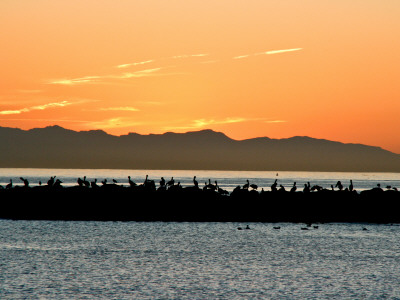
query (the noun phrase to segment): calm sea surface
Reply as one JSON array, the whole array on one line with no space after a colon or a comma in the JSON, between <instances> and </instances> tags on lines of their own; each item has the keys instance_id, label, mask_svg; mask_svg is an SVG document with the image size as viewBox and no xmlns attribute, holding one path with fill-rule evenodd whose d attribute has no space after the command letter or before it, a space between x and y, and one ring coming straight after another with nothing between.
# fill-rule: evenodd
<instances>
[{"instance_id":1,"label":"calm sea surface","mask_svg":"<svg viewBox=\"0 0 400 300\"><path fill-rule=\"evenodd\" d=\"M338 180L342 181L344 186L348 186L351 178L354 186L358 191L375 187L379 182L382 187L390 186L400 188L400 173L365 173L343 172L314 172L248 171L216 171L182 170L121 170L99 169L30 169L0 168L0 185L5 186L12 179L14 185L23 185L20 177L28 178L32 186L38 185L39 180L45 185L50 176L56 176L62 181L64 186L76 185L77 178L87 176L87 180L91 181L97 178L99 182L106 179L110 182L115 178L122 185L128 186L128 176L131 176L133 181L137 183L143 183L146 175L149 175L149 179L155 180L157 186L162 176L167 181L174 176L175 183L179 182L184 186L193 185L193 176L197 176L197 180L201 187L210 178L213 184L216 180L221 188L231 191L238 185L242 185L246 183L246 179L262 188L269 190L275 179L278 179L278 185L281 184L287 188L292 186L295 181L300 190L307 181L313 185L317 184L329 189L332 184L335 185Z\"/></svg>"},{"instance_id":2,"label":"calm sea surface","mask_svg":"<svg viewBox=\"0 0 400 300\"><path fill-rule=\"evenodd\" d=\"M388 225L358 224L319 224L319 229L301 230L305 225L288 223L276 224L250 223L251 230L236 230L248 224L230 223L184 223L96 222L20 221L0 220L0 299L139 299L143 298L164 299L207 299L211 298L240 299L400 299L400 224ZM288 188L296 181L299 187L307 181L327 187L341 180L346 186L351 178L357 190L369 189L379 183L384 187L388 185L400 187L400 174L394 173L260 172L192 171L166 170L84 170L50 169L0 169L0 185L6 185L11 177L15 185L22 185L19 177L28 178L34 187L40 179L44 184L50 176L56 175L67 186L76 184L76 178L86 176L90 180L116 179L120 184L127 185L127 175L131 176L137 183L143 182L146 174L157 182L162 175L167 181L171 177L185 185L191 185L193 176L197 176L199 183L210 179L226 189L231 190L237 185L243 185L247 179L268 191L275 179ZM273 226L280 226L279 231Z\"/></svg>"},{"instance_id":3,"label":"calm sea surface","mask_svg":"<svg viewBox=\"0 0 400 300\"><path fill-rule=\"evenodd\" d=\"M277 224L249 223L251 230L237 230L238 226L248 225L235 223L187 223L93 222L18 221L0 220L0 299L139 299L143 298L164 299L256 299L400 299L400 227L396 225L346 224L319 224L319 229L301 230L304 225L288 223ZM281 226L278 231L272 226Z\"/></svg>"}]
</instances>

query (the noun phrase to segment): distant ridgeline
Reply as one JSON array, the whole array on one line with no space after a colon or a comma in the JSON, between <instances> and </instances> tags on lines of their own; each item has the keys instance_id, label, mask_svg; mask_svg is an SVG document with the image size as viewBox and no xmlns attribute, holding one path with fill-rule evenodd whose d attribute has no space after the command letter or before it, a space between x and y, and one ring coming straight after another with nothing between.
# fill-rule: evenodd
<instances>
[{"instance_id":1,"label":"distant ridgeline","mask_svg":"<svg viewBox=\"0 0 400 300\"><path fill-rule=\"evenodd\" d=\"M180 134L173 133L142 135L132 133L121 136L113 136L101 131L84 131L78 132L55 126L24 131L19 129L0 127L0 167L65 168L149 169L220 170L263 170L320 171L389 172L400 172L400 155L375 147L357 144L348 144L306 137L297 137L282 139L257 138L239 141L231 139L222 133L208 130Z\"/></svg>"},{"instance_id":2,"label":"distant ridgeline","mask_svg":"<svg viewBox=\"0 0 400 300\"><path fill-rule=\"evenodd\" d=\"M58 179L51 177L46 185L31 187L26 179L21 178L25 186L13 186L12 182L0 189L0 218L9 219L48 220L87 220L110 221L144 221L253 222L303 222L307 223L328 222L362 222L385 223L400 223L400 192L395 188L387 187L385 191L378 186L369 190L358 193L354 191L351 183L349 187L344 188L340 182L328 189L317 186L306 185L298 192L295 183L289 192L283 186L279 188L276 180L271 187L271 191L257 191L257 186L248 182L243 186L236 187L231 194L210 182L200 189L194 177L193 186L183 187L172 180L166 183L163 178L157 188L154 181L146 179L143 184L138 185L129 179L130 187L123 187L115 182L110 184L105 181L99 186L96 181L90 183L85 179L78 179L78 186L64 188Z\"/></svg>"}]
</instances>

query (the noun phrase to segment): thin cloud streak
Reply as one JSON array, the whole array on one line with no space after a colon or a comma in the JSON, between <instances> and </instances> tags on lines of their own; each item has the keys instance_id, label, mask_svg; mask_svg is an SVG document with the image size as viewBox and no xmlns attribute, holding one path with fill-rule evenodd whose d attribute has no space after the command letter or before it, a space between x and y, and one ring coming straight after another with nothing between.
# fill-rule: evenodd
<instances>
[{"instance_id":1,"label":"thin cloud streak","mask_svg":"<svg viewBox=\"0 0 400 300\"><path fill-rule=\"evenodd\" d=\"M115 67L120 68L126 68L135 66L142 65L154 62L155 60L151 59L153 60L141 61L143 62L137 62L125 64L118 65Z\"/></svg>"},{"instance_id":2,"label":"thin cloud streak","mask_svg":"<svg viewBox=\"0 0 400 300\"><path fill-rule=\"evenodd\" d=\"M271 120L269 121L263 121L266 123L285 123L289 121L284 120Z\"/></svg>"},{"instance_id":3,"label":"thin cloud streak","mask_svg":"<svg viewBox=\"0 0 400 300\"><path fill-rule=\"evenodd\" d=\"M47 80L46 84L63 85L70 86L74 85L85 84L107 84L107 83L111 84L116 83L115 80L122 79L126 79L146 77L157 76L163 76L176 75L189 74L187 73L158 73L160 70L177 66L168 66L166 67L161 67L142 70L131 72L126 72L121 74L105 75L86 76L75 78L68 78ZM272 50L258 53L241 55L233 57L234 60L248 58L252 56L277 54L296 51L302 50L304 48L293 48L291 49ZM120 69L127 68L132 66L136 66L143 65L154 62L156 60L152 59L150 60L119 65L115 66ZM205 57L210 55L207 53L201 53L197 54L189 54L179 55L168 57L174 59L196 57ZM196 63L207 64L218 62L218 60L207 60L209 61L203 61L198 62ZM108 82L113 80L115 82Z\"/></svg>"},{"instance_id":4,"label":"thin cloud streak","mask_svg":"<svg viewBox=\"0 0 400 300\"><path fill-rule=\"evenodd\" d=\"M272 50L268 51L251 54L242 55L233 57L233 59L240 59L247 58L252 56L265 55L269 55L285 53L290 52L299 51L304 49L302 48L294 48L290 49Z\"/></svg>"},{"instance_id":5,"label":"thin cloud streak","mask_svg":"<svg viewBox=\"0 0 400 300\"><path fill-rule=\"evenodd\" d=\"M117 117L116 118L106 119L107 120L97 121L87 122L85 125L88 127L104 129L121 128L139 126L144 124L141 122L133 122L130 120L125 118Z\"/></svg>"},{"instance_id":6,"label":"thin cloud streak","mask_svg":"<svg viewBox=\"0 0 400 300\"><path fill-rule=\"evenodd\" d=\"M152 76L152 73L160 71L163 68L155 68L151 69L148 69L134 72L128 73L124 73L123 75L117 76L112 77L112 78L121 79L138 78L143 77Z\"/></svg>"},{"instance_id":7,"label":"thin cloud streak","mask_svg":"<svg viewBox=\"0 0 400 300\"><path fill-rule=\"evenodd\" d=\"M260 53L255 54L258 55L264 55L262 54L268 55L284 53L288 52L299 51L303 49L304 48L292 48L294 49L290 49L276 50L268 51Z\"/></svg>"},{"instance_id":8,"label":"thin cloud streak","mask_svg":"<svg viewBox=\"0 0 400 300\"><path fill-rule=\"evenodd\" d=\"M69 85L82 84L93 83L97 81L103 77L100 76L87 76L78 78L70 79L64 79L50 80L47 82L48 84L63 85Z\"/></svg>"},{"instance_id":9,"label":"thin cloud streak","mask_svg":"<svg viewBox=\"0 0 400 300\"><path fill-rule=\"evenodd\" d=\"M63 79L51 80L47 82L48 84L65 85L87 84L96 83L102 83L101 80L114 79L123 79L136 78L154 76L151 74L157 72L164 68L158 68L148 69L132 72L123 73L120 75L115 75L93 76L86 76L78 78L70 79Z\"/></svg>"},{"instance_id":10,"label":"thin cloud streak","mask_svg":"<svg viewBox=\"0 0 400 300\"><path fill-rule=\"evenodd\" d=\"M210 60L206 61L198 62L201 64L207 64L216 63L220 61L218 60Z\"/></svg>"},{"instance_id":11,"label":"thin cloud streak","mask_svg":"<svg viewBox=\"0 0 400 300\"><path fill-rule=\"evenodd\" d=\"M77 120L59 119L45 119L27 118L8 118L2 120L13 121L26 121L45 122L59 122L76 123L86 123L89 121L83 120Z\"/></svg>"},{"instance_id":12,"label":"thin cloud streak","mask_svg":"<svg viewBox=\"0 0 400 300\"><path fill-rule=\"evenodd\" d=\"M0 111L0 115L4 115L19 114L32 111L35 110L44 110L50 108L60 107L64 107L73 104L67 101L60 101L62 102L50 103L46 104L37 106L35 106L24 108L17 110L8 110Z\"/></svg>"},{"instance_id":13,"label":"thin cloud streak","mask_svg":"<svg viewBox=\"0 0 400 300\"><path fill-rule=\"evenodd\" d=\"M186 55L182 55L172 56L173 59L185 58L194 57L204 57L210 55L208 54L184 54Z\"/></svg>"},{"instance_id":14,"label":"thin cloud streak","mask_svg":"<svg viewBox=\"0 0 400 300\"><path fill-rule=\"evenodd\" d=\"M234 57L232 58L234 59L238 59L247 58L251 56L250 54L248 55L242 55Z\"/></svg>"},{"instance_id":15,"label":"thin cloud streak","mask_svg":"<svg viewBox=\"0 0 400 300\"><path fill-rule=\"evenodd\" d=\"M194 120L192 121L192 125L184 126L169 126L162 128L165 130L177 130L196 129L203 128L207 126L214 125L220 125L236 123L251 121L251 119L241 118L227 118L222 120L206 119L200 119Z\"/></svg>"},{"instance_id":16,"label":"thin cloud streak","mask_svg":"<svg viewBox=\"0 0 400 300\"><path fill-rule=\"evenodd\" d=\"M109 107L107 108L99 108L100 111L132 111L137 112L135 111L140 111L139 109L132 107Z\"/></svg>"}]
</instances>

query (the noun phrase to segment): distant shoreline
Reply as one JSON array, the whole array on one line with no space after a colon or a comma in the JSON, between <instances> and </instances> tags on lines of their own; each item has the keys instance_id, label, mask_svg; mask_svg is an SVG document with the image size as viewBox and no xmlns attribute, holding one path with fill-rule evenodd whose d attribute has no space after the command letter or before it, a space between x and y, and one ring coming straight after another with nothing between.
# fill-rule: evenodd
<instances>
[{"instance_id":1,"label":"distant shoreline","mask_svg":"<svg viewBox=\"0 0 400 300\"><path fill-rule=\"evenodd\" d=\"M374 146L338 142L301 136L284 139L273 139L262 137L244 140L233 140L223 133L210 130L195 131L184 133L173 133L142 135L134 133L121 136L113 136L99 130L87 131L76 131L65 129L58 125L28 130L0 127L0 168L70 168L101 169L198 170L265 171L269 170L323 172L400 172L400 155Z\"/></svg>"},{"instance_id":2,"label":"distant shoreline","mask_svg":"<svg viewBox=\"0 0 400 300\"><path fill-rule=\"evenodd\" d=\"M172 170L177 171L210 171L223 172L227 171L238 172L294 172L301 172L324 173L385 173L389 173L400 174L400 171L344 171L322 170L318 171L302 170L278 170L274 169L268 170L253 170L241 169L237 170L231 169L192 169L188 168L188 169L154 168L142 168L138 169L126 168L103 168L99 167L91 168L74 168L52 167L24 167L18 166L20 167L0 167L0 169L52 169L63 170L61 169L70 170L126 170L137 171L141 170L150 171L168 171Z\"/></svg>"}]
</instances>

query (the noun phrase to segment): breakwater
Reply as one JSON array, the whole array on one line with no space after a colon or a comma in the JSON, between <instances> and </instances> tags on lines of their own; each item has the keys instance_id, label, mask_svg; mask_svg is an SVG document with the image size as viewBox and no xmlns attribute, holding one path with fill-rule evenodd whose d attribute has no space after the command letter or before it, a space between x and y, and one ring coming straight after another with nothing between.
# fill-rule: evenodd
<instances>
[{"instance_id":1,"label":"breakwater","mask_svg":"<svg viewBox=\"0 0 400 300\"><path fill-rule=\"evenodd\" d=\"M103 185L89 184L84 180L78 180L78 185L73 187L64 187L54 177L47 185L30 187L28 182L21 186L0 189L0 218L12 219L71 220L136 221L213 221L282 222L355 222L400 223L400 192L391 188L384 191L380 186L358 193L351 187L336 186L329 189L307 185L300 191L294 188L290 191L277 187L276 181L269 191L259 191L248 182L243 186L239 186L230 193L218 188L218 184L207 183L201 188L196 184L190 187L181 187L179 183L161 181L158 188L152 180L145 180L144 184L137 185L130 181L130 186L126 187L113 183L103 182Z\"/></svg>"}]
</instances>

